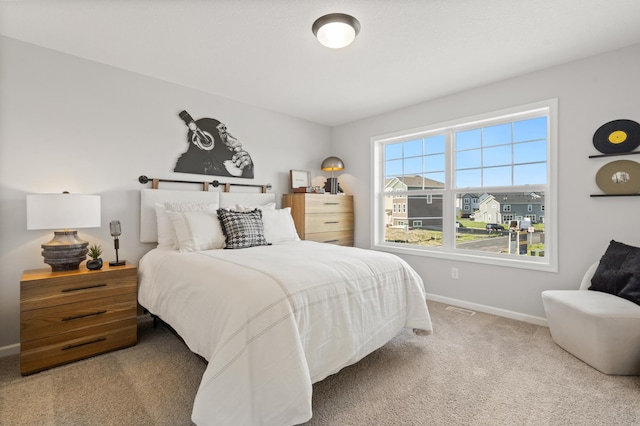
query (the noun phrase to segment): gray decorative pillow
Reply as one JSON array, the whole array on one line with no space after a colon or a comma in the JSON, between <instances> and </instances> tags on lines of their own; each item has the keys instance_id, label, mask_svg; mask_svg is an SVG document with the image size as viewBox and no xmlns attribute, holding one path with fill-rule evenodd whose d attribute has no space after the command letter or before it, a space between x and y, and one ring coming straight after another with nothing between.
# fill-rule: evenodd
<instances>
[{"instance_id":1,"label":"gray decorative pillow","mask_svg":"<svg viewBox=\"0 0 640 426\"><path fill-rule=\"evenodd\" d=\"M226 241L226 249L237 249L265 245L269 245L264 236L264 228L262 220L262 214L260 210L256 209L246 212L239 212L223 209L218 209L217 211Z\"/></svg>"}]
</instances>

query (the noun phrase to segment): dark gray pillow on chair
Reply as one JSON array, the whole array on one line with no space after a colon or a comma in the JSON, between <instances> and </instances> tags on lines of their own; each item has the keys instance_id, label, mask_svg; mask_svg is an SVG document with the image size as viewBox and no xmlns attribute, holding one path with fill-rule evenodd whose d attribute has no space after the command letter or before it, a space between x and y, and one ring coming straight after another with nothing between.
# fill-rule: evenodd
<instances>
[{"instance_id":1,"label":"dark gray pillow on chair","mask_svg":"<svg viewBox=\"0 0 640 426\"><path fill-rule=\"evenodd\" d=\"M607 249L601 259L598 267L591 280L591 285L588 289L609 293L624 298L640 305L640 248L628 245L611 240Z\"/></svg>"}]
</instances>

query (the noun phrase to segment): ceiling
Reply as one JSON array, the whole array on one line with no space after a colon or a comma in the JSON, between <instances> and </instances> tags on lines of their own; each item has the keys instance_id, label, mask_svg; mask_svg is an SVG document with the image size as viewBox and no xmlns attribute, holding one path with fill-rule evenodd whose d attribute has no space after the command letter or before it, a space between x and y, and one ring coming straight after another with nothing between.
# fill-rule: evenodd
<instances>
[{"instance_id":1,"label":"ceiling","mask_svg":"<svg viewBox=\"0 0 640 426\"><path fill-rule=\"evenodd\" d=\"M335 126L489 83L634 44L640 42L640 0L251 0L23 0L0 2L0 34L30 43L325 125ZM312 34L311 25L319 16L336 12L349 13L360 21L362 29L355 42L347 48L335 50L321 46Z\"/></svg>"}]
</instances>

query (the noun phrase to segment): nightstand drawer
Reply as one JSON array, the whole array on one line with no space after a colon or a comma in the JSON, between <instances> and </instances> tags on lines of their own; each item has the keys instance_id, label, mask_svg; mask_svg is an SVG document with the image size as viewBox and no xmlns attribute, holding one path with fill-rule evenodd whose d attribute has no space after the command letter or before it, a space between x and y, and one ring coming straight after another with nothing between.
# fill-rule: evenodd
<instances>
[{"instance_id":1,"label":"nightstand drawer","mask_svg":"<svg viewBox=\"0 0 640 426\"><path fill-rule=\"evenodd\" d=\"M137 340L137 327L136 318L131 318L115 324L107 324L87 329L70 332L23 343L21 349L21 374L28 374L102 353L134 345Z\"/></svg>"},{"instance_id":2,"label":"nightstand drawer","mask_svg":"<svg viewBox=\"0 0 640 426\"><path fill-rule=\"evenodd\" d=\"M54 271L45 268L25 271L20 282L21 356L21 374L28 374L109 351L135 345L137 341L137 268L130 264L114 267L105 264L101 270L90 271L83 264L78 270Z\"/></svg>"},{"instance_id":3,"label":"nightstand drawer","mask_svg":"<svg viewBox=\"0 0 640 426\"><path fill-rule=\"evenodd\" d=\"M21 342L37 339L58 333L65 333L77 329L89 327L135 317L137 306L136 300L128 294L123 294L112 297L95 299L87 301L77 302L35 310L21 312Z\"/></svg>"},{"instance_id":4,"label":"nightstand drawer","mask_svg":"<svg viewBox=\"0 0 640 426\"><path fill-rule=\"evenodd\" d=\"M329 243L338 245L353 246L353 232L350 230L346 231L327 232L315 233L306 233L306 240L308 240L325 243Z\"/></svg>"},{"instance_id":5,"label":"nightstand drawer","mask_svg":"<svg viewBox=\"0 0 640 426\"><path fill-rule=\"evenodd\" d=\"M312 233L351 230L353 229L353 215L348 213L325 213L323 214L314 214L305 216L305 235Z\"/></svg>"},{"instance_id":6,"label":"nightstand drawer","mask_svg":"<svg viewBox=\"0 0 640 426\"><path fill-rule=\"evenodd\" d=\"M137 292L137 277L135 269L124 269L120 271L111 270L108 274L102 273L68 274L57 277L42 279L35 279L21 282L21 311L36 309L76 302Z\"/></svg>"},{"instance_id":7,"label":"nightstand drawer","mask_svg":"<svg viewBox=\"0 0 640 426\"><path fill-rule=\"evenodd\" d=\"M305 208L306 214L308 214L338 212L353 212L353 198L345 196L334 196L332 197L324 195L307 195L305 202Z\"/></svg>"}]
</instances>

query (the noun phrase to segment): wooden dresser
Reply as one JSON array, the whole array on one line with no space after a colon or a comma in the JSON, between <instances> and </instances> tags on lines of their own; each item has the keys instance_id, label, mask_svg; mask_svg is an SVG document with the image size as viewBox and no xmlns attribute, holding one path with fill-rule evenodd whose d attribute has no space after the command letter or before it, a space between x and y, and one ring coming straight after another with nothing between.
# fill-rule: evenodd
<instances>
[{"instance_id":1,"label":"wooden dresser","mask_svg":"<svg viewBox=\"0 0 640 426\"><path fill-rule=\"evenodd\" d=\"M52 272L50 268L25 271L21 279L20 298L21 307L20 311L21 343L20 366L22 376L52 367L136 344L137 340L137 268L131 265L110 267L106 261L101 270L91 271L82 266L74 271Z\"/></svg>"},{"instance_id":2,"label":"wooden dresser","mask_svg":"<svg viewBox=\"0 0 640 426\"><path fill-rule=\"evenodd\" d=\"M283 194L283 207L291 207L292 216L298 233L301 239L347 246L353 246L354 240L353 229L354 231L353 196L347 195L341 195L306 193Z\"/></svg>"}]
</instances>

